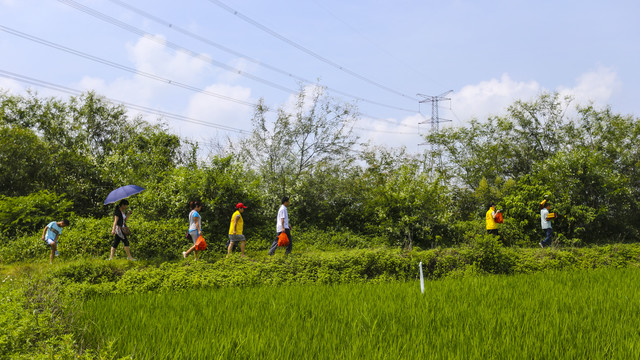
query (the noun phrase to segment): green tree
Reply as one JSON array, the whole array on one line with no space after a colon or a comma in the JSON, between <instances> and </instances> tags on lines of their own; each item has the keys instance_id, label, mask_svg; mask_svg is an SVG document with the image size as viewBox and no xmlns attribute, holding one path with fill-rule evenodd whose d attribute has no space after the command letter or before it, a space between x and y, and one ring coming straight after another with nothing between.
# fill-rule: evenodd
<instances>
[{"instance_id":1,"label":"green tree","mask_svg":"<svg viewBox=\"0 0 640 360\"><path fill-rule=\"evenodd\" d=\"M355 144L357 139L352 132L352 127L357 115L354 106L336 102L324 95L324 88L316 87L309 92L301 90L292 109L280 108L275 119L269 120L269 110L262 102L257 106L253 119L253 130L251 136L241 143L242 153L247 163L259 170L272 193L278 197L288 193L295 187L295 183L303 176L312 174L316 165L320 163L339 163L350 156L349 152Z\"/></svg>"},{"instance_id":2,"label":"green tree","mask_svg":"<svg viewBox=\"0 0 640 360\"><path fill-rule=\"evenodd\" d=\"M57 172L47 145L31 130L18 127L4 125L0 127L0 195L18 196L42 189Z\"/></svg>"},{"instance_id":3,"label":"green tree","mask_svg":"<svg viewBox=\"0 0 640 360\"><path fill-rule=\"evenodd\" d=\"M370 231L389 237L391 244L410 248L417 244L421 246L431 246L451 239L448 226L452 216L452 205L442 179L433 177L428 173L421 170L420 158L408 156L404 149L390 150L380 147L369 148L363 154L363 158L367 163L367 167L359 181L367 189L363 193L365 197L362 208L363 222Z\"/></svg>"}]
</instances>

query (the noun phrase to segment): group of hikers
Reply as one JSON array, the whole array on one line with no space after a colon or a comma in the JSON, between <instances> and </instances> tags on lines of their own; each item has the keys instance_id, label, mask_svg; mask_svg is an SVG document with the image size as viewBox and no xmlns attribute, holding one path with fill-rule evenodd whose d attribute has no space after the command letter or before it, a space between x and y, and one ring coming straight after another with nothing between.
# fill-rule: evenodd
<instances>
[{"instance_id":1,"label":"group of hikers","mask_svg":"<svg viewBox=\"0 0 640 360\"><path fill-rule=\"evenodd\" d=\"M122 241L128 261L136 261L131 255L128 238L130 231L126 225L126 220L131 216L131 212L128 208L129 204L128 200L122 199L115 208L114 217L111 233L114 237L111 247L109 261L114 258L118 246ZM291 227L288 215L289 197L284 196L276 218L276 238L269 249L268 254L273 255L278 248L280 236L287 236L285 255L291 253L292 247ZM240 242L241 256L245 257L246 236L243 234L244 226L242 215L247 207L242 203L237 203L235 211L232 215L228 234L229 240L227 247L227 254L230 255L236 244ZM202 203L198 201L192 201L188 204L191 210L188 216L189 221L188 238L193 241L193 246L181 254L186 258L193 252L197 261L198 251L196 244L202 232L201 219ZM65 219L60 221L53 221L44 228L42 238L50 248L50 263L53 263L54 257L58 255L57 245L59 237L64 227L69 226L69 221ZM555 213L550 213L550 204L546 197L540 204L540 213L541 225L545 238L538 243L543 248L551 245L553 232L551 222L556 217ZM490 203L486 215L486 229L488 234L500 237L497 224L502 223L502 210L496 210L496 203Z\"/></svg>"},{"instance_id":2,"label":"group of hikers","mask_svg":"<svg viewBox=\"0 0 640 360\"><path fill-rule=\"evenodd\" d=\"M122 199L116 206L114 212L114 220L110 234L114 236L110 252L109 261L114 258L118 245L122 242L128 260L135 261L130 251L128 236L131 234L126 222L132 213L128 208L129 204L128 199ZM268 255L274 255L279 245L279 239L286 235L286 256L292 252L292 243L291 228L288 215L289 197L285 196L281 200L281 205L278 211L276 221L276 238L269 250ZM226 253L230 255L235 245L239 242L242 257L246 257L245 252L246 237L243 233L244 225L242 214L247 208L243 203L238 203L235 207L236 209L231 218L228 236L229 240ZM181 254L186 258L193 252L197 261L198 251L196 244L202 232L201 219L202 203L198 201L191 201L188 206L191 210L188 216L189 221L188 236L193 242L193 246ZM50 263L53 263L54 257L58 255L57 244L64 227L69 226L69 221L65 219L60 221L53 221L43 228L42 239L50 248Z\"/></svg>"},{"instance_id":3,"label":"group of hikers","mask_svg":"<svg viewBox=\"0 0 640 360\"><path fill-rule=\"evenodd\" d=\"M544 239L538 243L541 248L551 246L553 233L551 221L557 217L557 214L550 212L550 203L545 195L544 199L540 204L540 213L541 225L544 235ZM500 239L502 239L498 231L498 224L503 222L502 219L502 210L496 210L496 206L493 202L489 204L486 214L486 226L487 234L496 236Z\"/></svg>"}]
</instances>

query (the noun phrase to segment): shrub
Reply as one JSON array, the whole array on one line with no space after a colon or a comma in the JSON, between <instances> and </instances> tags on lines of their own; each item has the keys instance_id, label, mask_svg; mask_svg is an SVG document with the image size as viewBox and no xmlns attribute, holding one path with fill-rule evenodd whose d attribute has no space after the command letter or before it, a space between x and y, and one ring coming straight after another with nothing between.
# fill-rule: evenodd
<instances>
[{"instance_id":1,"label":"shrub","mask_svg":"<svg viewBox=\"0 0 640 360\"><path fill-rule=\"evenodd\" d=\"M65 199L65 195L58 195L49 191L43 190L26 196L12 197L0 196L0 233L9 236L18 236L26 233L41 232L44 227L51 221L59 221L72 215L73 202Z\"/></svg>"}]
</instances>

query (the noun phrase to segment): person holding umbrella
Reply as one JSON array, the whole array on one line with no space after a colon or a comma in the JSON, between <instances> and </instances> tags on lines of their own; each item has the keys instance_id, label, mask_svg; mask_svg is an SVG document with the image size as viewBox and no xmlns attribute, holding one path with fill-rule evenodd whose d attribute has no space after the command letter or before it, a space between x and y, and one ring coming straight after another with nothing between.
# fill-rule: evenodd
<instances>
[{"instance_id":1,"label":"person holding umbrella","mask_svg":"<svg viewBox=\"0 0 640 360\"><path fill-rule=\"evenodd\" d=\"M183 257L186 258L190 253L196 249L196 244L197 240L201 233L201 219L200 212L202 209L202 205L200 201L191 201L189 204L191 210L189 214L189 234L192 240L194 245L185 252L183 252ZM198 257L197 251L195 253L195 261Z\"/></svg>"},{"instance_id":2,"label":"person holding umbrella","mask_svg":"<svg viewBox=\"0 0 640 360\"><path fill-rule=\"evenodd\" d=\"M113 259L117 247L122 240L128 259L131 261L136 260L130 255L129 242L127 236L131 234L126 224L126 219L131 215L131 211L126 211L129 204L128 200L125 199L146 189L136 185L127 185L118 188L110 192L104 202L104 205L114 203L120 200L114 211L114 222L112 227L111 234L115 236L112 245L109 260Z\"/></svg>"},{"instance_id":3,"label":"person holding umbrella","mask_svg":"<svg viewBox=\"0 0 640 360\"><path fill-rule=\"evenodd\" d=\"M131 211L127 211L129 204L128 200L122 199L115 208L114 215L114 220L111 232L114 236L114 240L112 244L109 260L112 260L115 255L116 249L120 242L124 244L124 249L127 255L128 260L133 261L135 260L130 253L129 242L127 237L129 233L128 227L126 227L126 219L131 216Z\"/></svg>"}]
</instances>

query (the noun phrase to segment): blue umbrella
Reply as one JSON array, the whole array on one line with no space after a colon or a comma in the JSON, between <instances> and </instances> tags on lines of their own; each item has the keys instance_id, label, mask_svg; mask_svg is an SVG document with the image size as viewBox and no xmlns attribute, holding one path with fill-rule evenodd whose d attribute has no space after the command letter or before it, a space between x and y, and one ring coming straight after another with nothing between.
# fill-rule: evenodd
<instances>
[{"instance_id":1,"label":"blue umbrella","mask_svg":"<svg viewBox=\"0 0 640 360\"><path fill-rule=\"evenodd\" d=\"M116 189L109 193L107 197L104 202L104 205L111 204L135 194L139 193L145 189L141 187L134 185L127 185Z\"/></svg>"}]
</instances>

